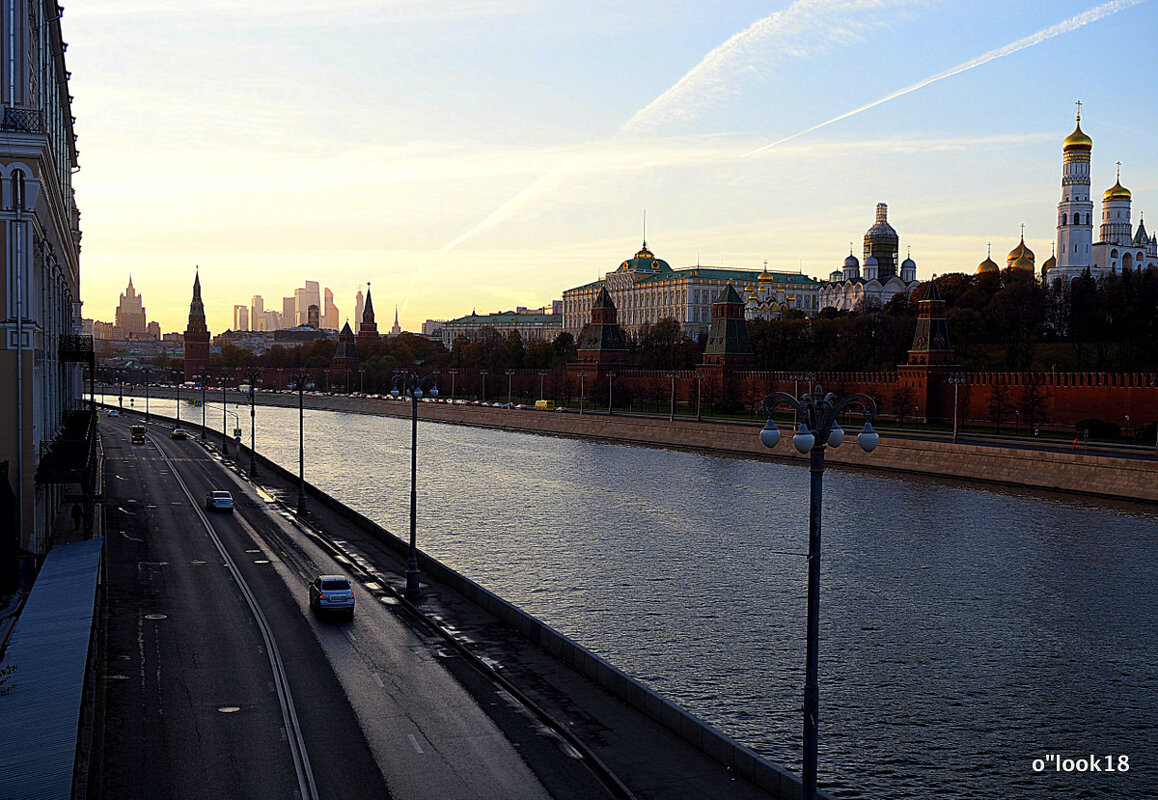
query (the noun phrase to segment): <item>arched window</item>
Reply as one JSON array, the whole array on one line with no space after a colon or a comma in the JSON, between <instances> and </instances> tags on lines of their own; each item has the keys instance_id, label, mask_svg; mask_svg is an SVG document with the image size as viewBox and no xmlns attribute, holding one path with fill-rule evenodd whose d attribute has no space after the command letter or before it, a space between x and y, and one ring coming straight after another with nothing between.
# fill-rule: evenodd
<instances>
[{"instance_id":1,"label":"arched window","mask_svg":"<svg viewBox=\"0 0 1158 800\"><path fill-rule=\"evenodd\" d=\"M16 209L25 209L25 177L22 170L16 169L13 173L13 207Z\"/></svg>"},{"instance_id":2,"label":"arched window","mask_svg":"<svg viewBox=\"0 0 1158 800\"><path fill-rule=\"evenodd\" d=\"M1067 219L1068 215L1065 213L1063 213L1061 222L1062 226L1066 226L1067 224Z\"/></svg>"}]
</instances>

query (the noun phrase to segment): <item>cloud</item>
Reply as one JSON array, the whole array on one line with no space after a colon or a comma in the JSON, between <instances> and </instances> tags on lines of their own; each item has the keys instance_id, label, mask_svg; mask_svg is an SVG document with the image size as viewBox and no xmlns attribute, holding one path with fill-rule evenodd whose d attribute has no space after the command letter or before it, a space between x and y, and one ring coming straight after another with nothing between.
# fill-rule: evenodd
<instances>
[{"instance_id":1,"label":"cloud","mask_svg":"<svg viewBox=\"0 0 1158 800\"><path fill-rule=\"evenodd\" d=\"M1072 31L1124 9L1139 5L1147 0L1112 0L1054 25L937 74L826 121L753 150L745 156L751 156L856 115L950 77L954 76L1033 46L1052 38Z\"/></svg>"}]
</instances>

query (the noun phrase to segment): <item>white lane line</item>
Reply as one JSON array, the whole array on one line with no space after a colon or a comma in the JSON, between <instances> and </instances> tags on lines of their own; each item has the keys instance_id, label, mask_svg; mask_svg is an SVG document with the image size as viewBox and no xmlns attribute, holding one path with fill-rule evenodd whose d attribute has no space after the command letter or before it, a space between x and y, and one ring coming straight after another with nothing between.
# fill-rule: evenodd
<instances>
[{"instance_id":1,"label":"white lane line","mask_svg":"<svg viewBox=\"0 0 1158 800\"><path fill-rule=\"evenodd\" d=\"M411 734L407 736L418 754L423 754L423 751L419 745L414 735Z\"/></svg>"},{"instance_id":2,"label":"white lane line","mask_svg":"<svg viewBox=\"0 0 1158 800\"><path fill-rule=\"evenodd\" d=\"M385 688L384 683L381 678L378 672L373 672L372 676L374 680L380 688Z\"/></svg>"}]
</instances>

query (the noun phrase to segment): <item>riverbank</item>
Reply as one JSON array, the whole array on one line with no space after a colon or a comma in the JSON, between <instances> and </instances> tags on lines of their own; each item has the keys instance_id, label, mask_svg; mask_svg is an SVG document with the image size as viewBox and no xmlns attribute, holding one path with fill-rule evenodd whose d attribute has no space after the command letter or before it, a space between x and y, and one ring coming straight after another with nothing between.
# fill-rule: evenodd
<instances>
[{"instance_id":1,"label":"riverbank","mask_svg":"<svg viewBox=\"0 0 1158 800\"><path fill-rule=\"evenodd\" d=\"M827 451L826 463L830 465L977 482L1153 503L1158 502L1158 460L1064 450L1047 445L1016 447L1003 444L937 441L882 435L877 449L871 455L860 450L852 439L857 430L850 430L845 445ZM636 445L676 448L808 465L808 458L795 452L787 436L775 450L765 448L759 438L760 424L687 420L599 414L551 413L539 411L424 403L419 405L420 420ZM411 403L394 400L321 396L304 397L306 408L351 413L410 417ZM295 407L299 398L290 394L258 393L258 404ZM230 392L229 402L241 402L242 394ZM173 393L155 390L157 396L171 397Z\"/></svg>"}]
</instances>

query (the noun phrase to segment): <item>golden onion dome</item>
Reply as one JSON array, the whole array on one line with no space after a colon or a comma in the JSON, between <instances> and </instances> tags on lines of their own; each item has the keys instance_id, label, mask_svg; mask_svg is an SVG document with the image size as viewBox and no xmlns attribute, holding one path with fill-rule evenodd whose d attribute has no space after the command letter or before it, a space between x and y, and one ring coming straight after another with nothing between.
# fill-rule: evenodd
<instances>
[{"instance_id":1,"label":"golden onion dome","mask_svg":"<svg viewBox=\"0 0 1158 800\"><path fill-rule=\"evenodd\" d=\"M979 264L977 269L977 273L980 274L1000 271L999 265L990 258L992 257L987 257L984 261Z\"/></svg>"},{"instance_id":2,"label":"golden onion dome","mask_svg":"<svg viewBox=\"0 0 1158 800\"><path fill-rule=\"evenodd\" d=\"M1088 151L1092 149L1092 139L1080 129L1080 116L1075 129L1063 142L1063 152L1067 152L1073 150L1084 150Z\"/></svg>"},{"instance_id":3,"label":"golden onion dome","mask_svg":"<svg viewBox=\"0 0 1158 800\"><path fill-rule=\"evenodd\" d=\"M1057 263L1056 256L1052 254L1042 265L1043 272L1051 269L1056 267Z\"/></svg>"},{"instance_id":4,"label":"golden onion dome","mask_svg":"<svg viewBox=\"0 0 1158 800\"><path fill-rule=\"evenodd\" d=\"M1114 186L1107 190L1104 194L1103 199L1106 200L1116 199L1131 200L1131 191L1120 185L1120 180L1116 180Z\"/></svg>"},{"instance_id":5,"label":"golden onion dome","mask_svg":"<svg viewBox=\"0 0 1158 800\"><path fill-rule=\"evenodd\" d=\"M1035 257L1033 251L1028 248L1022 238L1018 245L1014 249L1010 251L1007 257L1007 262L1012 266L1015 261L1028 257L1032 261Z\"/></svg>"}]
</instances>

